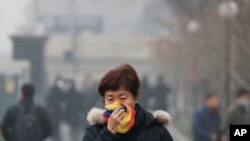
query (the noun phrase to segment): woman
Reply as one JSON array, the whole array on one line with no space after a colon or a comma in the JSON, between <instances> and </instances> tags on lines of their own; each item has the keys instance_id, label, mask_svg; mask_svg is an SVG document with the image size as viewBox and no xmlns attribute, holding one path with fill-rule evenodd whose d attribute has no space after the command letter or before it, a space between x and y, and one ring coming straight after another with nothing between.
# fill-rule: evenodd
<instances>
[{"instance_id":1,"label":"woman","mask_svg":"<svg viewBox=\"0 0 250 141\"><path fill-rule=\"evenodd\" d=\"M172 137L168 131L165 126L170 120L170 116L166 112L162 111L157 111L153 114L146 111L137 103L138 98L140 94L140 84L139 79L136 72L133 67L127 64L122 64L122 65L110 71L104 75L99 84L99 88L98 89L99 93L103 98L106 110L94 108L88 114L87 118L91 125L86 130L82 141L154 141L173 141Z\"/></svg>"}]
</instances>

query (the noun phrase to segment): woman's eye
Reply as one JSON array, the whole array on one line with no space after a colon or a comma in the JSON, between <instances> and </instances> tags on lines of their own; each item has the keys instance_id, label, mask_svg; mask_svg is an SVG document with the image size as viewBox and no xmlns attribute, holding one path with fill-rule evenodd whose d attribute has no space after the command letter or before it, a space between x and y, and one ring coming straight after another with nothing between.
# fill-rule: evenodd
<instances>
[{"instance_id":1,"label":"woman's eye","mask_svg":"<svg viewBox=\"0 0 250 141\"><path fill-rule=\"evenodd\" d=\"M119 98L122 100L126 100L126 98Z\"/></svg>"},{"instance_id":2,"label":"woman's eye","mask_svg":"<svg viewBox=\"0 0 250 141\"><path fill-rule=\"evenodd\" d=\"M108 99L108 101L113 101L113 99Z\"/></svg>"}]
</instances>

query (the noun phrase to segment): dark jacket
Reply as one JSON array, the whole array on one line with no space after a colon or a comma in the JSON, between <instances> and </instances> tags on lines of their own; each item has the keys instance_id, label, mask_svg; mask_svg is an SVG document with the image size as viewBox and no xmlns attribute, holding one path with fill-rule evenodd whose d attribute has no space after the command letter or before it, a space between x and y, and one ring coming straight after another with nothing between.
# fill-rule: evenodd
<instances>
[{"instance_id":1,"label":"dark jacket","mask_svg":"<svg viewBox=\"0 0 250 141\"><path fill-rule=\"evenodd\" d=\"M220 116L218 111L211 111L205 107L202 107L195 112L193 116L192 128L193 132L193 141L211 141L211 135L213 134L217 134L219 137L220 127L221 121Z\"/></svg>"},{"instance_id":2,"label":"dark jacket","mask_svg":"<svg viewBox=\"0 0 250 141\"><path fill-rule=\"evenodd\" d=\"M154 88L152 93L155 95L152 95L156 98L155 109L164 109L162 110L168 109L168 98L170 97L168 97L170 93L171 90L170 89L168 86L169 85L164 84L163 82L159 82Z\"/></svg>"},{"instance_id":3,"label":"dark jacket","mask_svg":"<svg viewBox=\"0 0 250 141\"><path fill-rule=\"evenodd\" d=\"M134 127L127 133L125 134L114 134L109 131L106 126L102 120L103 120L102 116L103 110L97 109L96 108L92 110L89 114L87 118L90 123L93 124L87 128L85 134L83 138L83 141L173 141L173 140L170 134L165 126L163 125L168 123L170 119L169 115L165 112L163 111L159 111L155 112L154 116L150 113L149 113L144 110L139 106L138 105L137 112L137 113Z\"/></svg>"},{"instance_id":4,"label":"dark jacket","mask_svg":"<svg viewBox=\"0 0 250 141\"><path fill-rule=\"evenodd\" d=\"M61 113L62 113L61 110L61 104L63 100L64 92L57 86L53 86L49 91L46 99L47 105L49 116L51 119L52 123L54 126L58 126L58 125L60 121Z\"/></svg>"},{"instance_id":5,"label":"dark jacket","mask_svg":"<svg viewBox=\"0 0 250 141\"><path fill-rule=\"evenodd\" d=\"M72 89L65 94L64 95L63 100L66 104L67 105L62 112L63 112L63 116L62 118L73 127L77 128L81 127L81 124L78 123L80 123L82 119L81 119L80 115L83 115L83 108L84 108L82 100L83 99L81 94L80 94L74 89Z\"/></svg>"},{"instance_id":6,"label":"dark jacket","mask_svg":"<svg viewBox=\"0 0 250 141\"><path fill-rule=\"evenodd\" d=\"M7 109L7 110L4 116L2 124L2 130L3 136L6 141L15 141L15 134L14 132L15 124L17 120L18 114L20 111L20 107L21 105L25 112L26 111L30 110L33 106L35 106L31 100L23 100L18 104L14 105ZM48 137L48 136L52 134L52 128L47 113L42 107L36 106L35 108L35 112L37 116L38 116L41 123L43 129L43 133L41 141Z\"/></svg>"}]
</instances>

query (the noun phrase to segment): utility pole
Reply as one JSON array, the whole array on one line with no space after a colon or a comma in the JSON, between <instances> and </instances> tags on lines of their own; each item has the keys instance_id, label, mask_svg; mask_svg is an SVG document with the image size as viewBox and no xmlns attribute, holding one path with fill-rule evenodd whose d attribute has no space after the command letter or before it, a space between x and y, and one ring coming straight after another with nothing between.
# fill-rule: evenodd
<instances>
[{"instance_id":1,"label":"utility pole","mask_svg":"<svg viewBox=\"0 0 250 141\"><path fill-rule=\"evenodd\" d=\"M230 89L231 91L231 74L232 54L231 37L231 27L230 20L225 19L225 30L226 28L225 37L225 47L224 45L225 53L225 82L224 86L225 98L225 104L227 107L230 103L231 93Z\"/></svg>"}]
</instances>

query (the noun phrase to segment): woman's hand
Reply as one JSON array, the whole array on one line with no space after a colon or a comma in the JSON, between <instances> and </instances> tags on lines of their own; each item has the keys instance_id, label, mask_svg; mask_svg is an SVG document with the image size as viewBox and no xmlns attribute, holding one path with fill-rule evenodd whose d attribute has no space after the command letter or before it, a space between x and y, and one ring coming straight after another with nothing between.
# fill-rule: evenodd
<instances>
[{"instance_id":1,"label":"woman's hand","mask_svg":"<svg viewBox=\"0 0 250 141\"><path fill-rule=\"evenodd\" d=\"M114 134L116 134L116 129L118 125L119 125L126 113L124 109L116 108L118 109L115 109L109 118L107 126L107 129Z\"/></svg>"}]
</instances>

